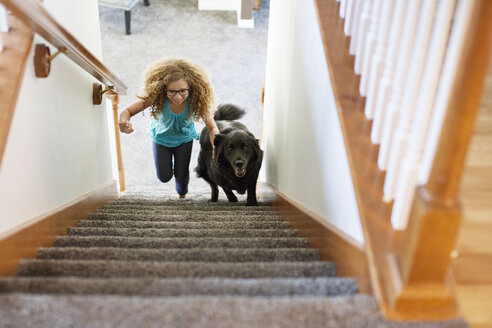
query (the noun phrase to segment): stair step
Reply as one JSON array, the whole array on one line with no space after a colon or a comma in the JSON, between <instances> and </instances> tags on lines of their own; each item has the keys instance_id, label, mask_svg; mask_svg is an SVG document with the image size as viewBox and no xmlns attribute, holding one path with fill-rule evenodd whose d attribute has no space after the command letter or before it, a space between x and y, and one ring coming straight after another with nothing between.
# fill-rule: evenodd
<instances>
[{"instance_id":1,"label":"stair step","mask_svg":"<svg viewBox=\"0 0 492 328\"><path fill-rule=\"evenodd\" d=\"M248 262L236 263L210 262L161 262L86 260L75 261L61 260L38 260L21 260L18 269L18 276L67 276L112 278L113 277L161 277L165 278L178 277L218 277L241 278L280 277L327 277L336 275L334 263L317 261L305 262Z\"/></svg>"},{"instance_id":2,"label":"stair step","mask_svg":"<svg viewBox=\"0 0 492 328\"><path fill-rule=\"evenodd\" d=\"M73 294L98 294L164 296L228 295L267 296L293 296L298 295L323 296L352 295L357 293L357 285L354 279L325 277L317 278L267 278L245 279L215 278L119 278L104 279L96 278L62 277L51 278L37 277L30 278L21 277L14 278L0 278L0 293L14 293Z\"/></svg>"},{"instance_id":3,"label":"stair step","mask_svg":"<svg viewBox=\"0 0 492 328\"><path fill-rule=\"evenodd\" d=\"M69 227L67 233L69 236L116 236L135 237L158 238L183 238L218 237L223 237L230 238L234 237L238 238L261 237L297 237L297 231L292 229L161 229L113 228L80 227Z\"/></svg>"},{"instance_id":4,"label":"stair step","mask_svg":"<svg viewBox=\"0 0 492 328\"><path fill-rule=\"evenodd\" d=\"M150 228L159 229L230 229L234 228L249 229L289 229L290 227L289 222L277 221L227 221L216 221L194 222L186 222L180 221L176 222L156 221L145 221L123 220L83 220L79 222L78 227L88 227L111 228L133 228L146 229Z\"/></svg>"},{"instance_id":5,"label":"stair step","mask_svg":"<svg viewBox=\"0 0 492 328\"><path fill-rule=\"evenodd\" d=\"M246 213L240 214L218 214L214 212L204 212L198 213L191 211L187 211L179 213L125 213L103 212L95 212L88 215L88 220L124 220L147 221L160 221L177 222L181 221L190 222L217 221L223 221L227 222L231 221L250 221L254 222L275 221L282 221L281 217L276 215L250 214Z\"/></svg>"},{"instance_id":6,"label":"stair step","mask_svg":"<svg viewBox=\"0 0 492 328\"><path fill-rule=\"evenodd\" d=\"M38 259L62 259L85 260L123 260L128 261L132 260L147 261L189 261L224 262L251 262L296 261L300 262L305 261L320 261L320 254L318 250L307 248L292 248L258 249L253 248L247 249L217 249L205 248L183 249L127 249L106 247L100 248L58 247L60 248L41 248L38 253Z\"/></svg>"},{"instance_id":7,"label":"stair step","mask_svg":"<svg viewBox=\"0 0 492 328\"><path fill-rule=\"evenodd\" d=\"M256 209L262 209L271 210L271 203L258 202L258 206L250 207L246 207L244 203L240 202L234 203L220 203L200 202L192 203L180 200L165 200L157 198L152 199L140 198L118 198L105 205L105 207L114 206L138 206L142 207L147 206L158 206L181 207L190 208L192 207L196 209L202 208L204 207L216 209L222 209L235 210L247 208Z\"/></svg>"},{"instance_id":8,"label":"stair step","mask_svg":"<svg viewBox=\"0 0 492 328\"><path fill-rule=\"evenodd\" d=\"M135 203L130 202L128 203L110 203L99 209L96 211L105 211L109 210L113 211L122 210L120 211L133 210L144 210L151 211L149 210L164 211L205 211L224 212L231 213L258 212L275 213L270 206L244 206L244 204L241 206L219 205L210 205L202 203L192 204L188 204L184 202L178 202L175 204L141 204L137 202Z\"/></svg>"},{"instance_id":9,"label":"stair step","mask_svg":"<svg viewBox=\"0 0 492 328\"><path fill-rule=\"evenodd\" d=\"M297 248L308 247L307 240L299 237L281 238L212 238L208 237L198 238L152 238L105 236L56 236L54 243L54 247L109 247L132 248Z\"/></svg>"},{"instance_id":10,"label":"stair step","mask_svg":"<svg viewBox=\"0 0 492 328\"><path fill-rule=\"evenodd\" d=\"M240 207L236 208L242 210L233 210L226 208L217 209L211 208L202 207L192 208L181 207L161 206L153 206L155 207L147 206L143 207L133 206L115 206L113 207L103 207L93 212L97 213L101 212L126 213L148 213L179 214L192 212L200 214L210 213L221 214L238 215L263 214L268 215L272 215L276 214L274 211L262 208L248 211L246 207Z\"/></svg>"},{"instance_id":11,"label":"stair step","mask_svg":"<svg viewBox=\"0 0 492 328\"><path fill-rule=\"evenodd\" d=\"M269 327L297 328L302 327L319 328L323 327L338 328L358 327L371 328L381 327L396 328L464 328L469 326L462 320L456 320L424 322L388 322L380 313L375 298L368 295L362 295L331 297L307 296L252 297L244 296L151 297L114 295L55 295L5 294L0 296L0 315L3 324L8 327L20 322L27 327L39 327L41 323L45 327L76 326L81 327L185 327L215 328L230 327L258 327L260 322Z\"/></svg>"}]
</instances>

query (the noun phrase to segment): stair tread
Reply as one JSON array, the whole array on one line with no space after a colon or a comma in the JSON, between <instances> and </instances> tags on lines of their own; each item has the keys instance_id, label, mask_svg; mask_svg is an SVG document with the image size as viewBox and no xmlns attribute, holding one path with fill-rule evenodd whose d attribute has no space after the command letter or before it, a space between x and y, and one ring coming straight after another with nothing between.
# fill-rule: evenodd
<instances>
[{"instance_id":1,"label":"stair tread","mask_svg":"<svg viewBox=\"0 0 492 328\"><path fill-rule=\"evenodd\" d=\"M214 203L209 202L205 203L200 201L188 201L184 205L182 200L165 200L161 198L156 197L152 198L148 197L121 197L111 201L108 205L125 205L136 204L143 205L166 206L184 206L182 205L191 206L204 206L216 208L227 207L227 208L244 207L244 203L236 202L238 203L224 203L220 202ZM266 202L260 201L256 207L257 208L271 208L271 202Z\"/></svg>"},{"instance_id":2,"label":"stair tread","mask_svg":"<svg viewBox=\"0 0 492 328\"><path fill-rule=\"evenodd\" d=\"M335 265L330 262L317 261L301 262L242 262L238 263L222 262L170 262L99 260L60 260L36 259L34 260L21 260L18 269L18 276L69 276L92 277L140 277L144 276L167 277L219 277L242 278L273 277L302 277L335 276Z\"/></svg>"},{"instance_id":3,"label":"stair tread","mask_svg":"<svg viewBox=\"0 0 492 328\"><path fill-rule=\"evenodd\" d=\"M69 227L67 234L71 236L120 236L143 237L151 238L156 237L168 238L191 237L234 237L238 238L257 237L297 237L297 231L292 229L164 229L148 228L144 229L138 228L109 228L87 227Z\"/></svg>"},{"instance_id":4,"label":"stair tread","mask_svg":"<svg viewBox=\"0 0 492 328\"><path fill-rule=\"evenodd\" d=\"M190 211L186 211L184 212L170 212L166 213L162 212L133 213L101 212L95 212L88 215L88 220L134 220L147 221L192 222L215 221L235 222L246 221L256 221L260 222L265 221L277 221L282 222L281 217L275 214L246 214L248 213L240 214L233 214L208 212L198 213Z\"/></svg>"},{"instance_id":5,"label":"stair tread","mask_svg":"<svg viewBox=\"0 0 492 328\"><path fill-rule=\"evenodd\" d=\"M0 317L7 326L14 322L22 322L26 326L39 326L39 322L52 327L67 326L67 320L80 326L97 326L140 327L159 326L183 326L183 322L189 327L255 327L260 322L268 322L268 327L328 327L332 328L353 327L374 328L378 327L399 328L462 328L468 325L462 320L451 320L439 322L391 322L384 319L380 313L375 298L367 295L358 295L331 297L307 296L252 297L244 296L228 296L162 297L110 295L35 295L18 293L0 295ZM22 311L12 310L22 308Z\"/></svg>"},{"instance_id":6,"label":"stair tread","mask_svg":"<svg viewBox=\"0 0 492 328\"><path fill-rule=\"evenodd\" d=\"M208 221L204 222L200 221L190 222L176 221L172 222L160 221L146 221L124 220L83 220L79 222L78 227L93 227L116 228L157 228L168 229L172 228L179 229L199 229L203 228L214 229L218 228L223 229L240 227L246 229L286 229L290 227L289 223L287 222L275 220L267 221L220 221Z\"/></svg>"},{"instance_id":7,"label":"stair tread","mask_svg":"<svg viewBox=\"0 0 492 328\"><path fill-rule=\"evenodd\" d=\"M106 206L95 211L95 213L104 212L116 212L133 213L137 212L144 213L148 212L169 213L180 213L193 212L198 214L205 213L244 215L255 214L274 214L273 210L264 208L252 208L252 210L248 207L239 207L229 208L231 207L213 208L198 206L146 206L142 207L134 206Z\"/></svg>"},{"instance_id":8,"label":"stair tread","mask_svg":"<svg viewBox=\"0 0 492 328\"><path fill-rule=\"evenodd\" d=\"M280 238L266 237L238 238L215 238L211 237L191 238L154 238L132 237L108 236L56 236L54 243L55 247L77 246L80 247L111 247L134 248L230 248L274 248L279 247L283 248L288 247L308 247L307 239L299 237L284 237Z\"/></svg>"},{"instance_id":9,"label":"stair tread","mask_svg":"<svg viewBox=\"0 0 492 328\"><path fill-rule=\"evenodd\" d=\"M260 278L244 279L222 278L156 278L152 277L138 278L111 278L49 277L17 277L13 278L0 278L0 293L20 292L25 293L74 294L110 294L133 295L177 296L192 295L238 295L261 296L304 295L330 296L337 295L351 295L357 293L357 285L354 279L348 278L323 277L309 278Z\"/></svg>"},{"instance_id":10,"label":"stair tread","mask_svg":"<svg viewBox=\"0 0 492 328\"><path fill-rule=\"evenodd\" d=\"M69 247L62 248L41 248L38 253L38 259L113 259L151 261L196 261L219 262L239 262L264 261L284 261L288 260L301 261L320 260L320 254L318 250L307 248L269 248L265 249L251 248L236 249L210 248L174 249L126 249L110 247L93 247L89 248Z\"/></svg>"}]
</instances>

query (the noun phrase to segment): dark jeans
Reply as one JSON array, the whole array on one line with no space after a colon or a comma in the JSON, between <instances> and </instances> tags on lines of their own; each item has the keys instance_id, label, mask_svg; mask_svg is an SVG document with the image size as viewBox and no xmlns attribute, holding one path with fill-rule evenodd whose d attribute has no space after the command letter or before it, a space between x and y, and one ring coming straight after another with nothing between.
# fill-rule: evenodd
<instances>
[{"instance_id":1,"label":"dark jeans","mask_svg":"<svg viewBox=\"0 0 492 328\"><path fill-rule=\"evenodd\" d=\"M180 195L186 195L188 191L188 185L190 177L189 170L189 165L192 151L193 141L188 142L172 148L163 146L154 142L153 143L153 151L157 177L163 183L170 181L174 172L176 192ZM174 166L173 163L173 156L174 158Z\"/></svg>"}]
</instances>

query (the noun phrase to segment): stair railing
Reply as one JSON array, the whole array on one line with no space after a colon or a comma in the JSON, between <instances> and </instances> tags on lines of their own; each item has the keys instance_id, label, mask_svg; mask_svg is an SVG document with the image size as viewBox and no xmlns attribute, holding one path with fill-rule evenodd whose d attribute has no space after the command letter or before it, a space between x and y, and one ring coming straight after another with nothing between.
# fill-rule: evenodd
<instances>
[{"instance_id":1,"label":"stair railing","mask_svg":"<svg viewBox=\"0 0 492 328\"><path fill-rule=\"evenodd\" d=\"M26 60L32 41L32 31L40 35L59 51L52 56L48 46L41 44L36 45L35 52L35 69L37 77L48 77L51 63L56 55L63 53L80 67L106 86L104 91L99 83L93 83L93 104L100 104L102 100L102 94L108 92L113 103L116 145L121 192L125 188L123 167L121 157L121 151L117 118L118 95L125 95L127 91L127 86L75 38L54 19L43 7L41 2L36 0L1 0L0 6L12 12L9 16L5 10L1 11L3 26L7 26L8 31L0 32L3 48L0 54L0 60L5 63L2 68L2 84L7 84L6 88L2 94L2 101L0 115L0 164L2 158L21 80L24 70Z\"/></svg>"},{"instance_id":2,"label":"stair railing","mask_svg":"<svg viewBox=\"0 0 492 328\"><path fill-rule=\"evenodd\" d=\"M384 1L339 0L340 3L316 0L336 97L339 103L339 113L354 181L365 238L373 288L383 310L390 318L421 319L449 318L459 315L449 271L451 256L459 229L462 214L459 196L459 185L478 108L492 45L492 2L485 0L468 1L464 0L431 1L411 0ZM356 86L352 84L354 72L361 76ZM355 60L348 55L355 54Z\"/></svg>"}]
</instances>

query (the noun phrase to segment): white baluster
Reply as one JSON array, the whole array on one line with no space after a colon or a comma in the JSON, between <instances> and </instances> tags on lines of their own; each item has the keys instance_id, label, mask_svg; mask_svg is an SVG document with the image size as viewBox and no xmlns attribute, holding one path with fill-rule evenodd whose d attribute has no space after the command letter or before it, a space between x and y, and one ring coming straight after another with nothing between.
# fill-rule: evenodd
<instances>
[{"instance_id":1,"label":"white baluster","mask_svg":"<svg viewBox=\"0 0 492 328\"><path fill-rule=\"evenodd\" d=\"M375 99L377 95L377 91L380 86L380 80L383 73L384 62L388 45L389 28L391 23L394 1L384 1L381 16L381 24L379 25L377 42L375 51L372 57L371 64L367 80L368 80L368 88L365 106L365 114L368 119L373 119L374 115L374 109ZM362 84L362 78L361 80L361 86Z\"/></svg>"},{"instance_id":2,"label":"white baluster","mask_svg":"<svg viewBox=\"0 0 492 328\"><path fill-rule=\"evenodd\" d=\"M9 28L7 15L7 11L5 7L0 3L0 52L3 51L3 35L1 34L8 32Z\"/></svg>"},{"instance_id":3,"label":"white baluster","mask_svg":"<svg viewBox=\"0 0 492 328\"><path fill-rule=\"evenodd\" d=\"M345 20L344 25L344 32L346 36L349 36L351 32L351 27L353 24L353 18L355 10L354 9L356 0L347 0L347 7Z\"/></svg>"},{"instance_id":4,"label":"white baluster","mask_svg":"<svg viewBox=\"0 0 492 328\"><path fill-rule=\"evenodd\" d=\"M444 119L458 69L459 60L465 48L465 45L475 2L466 0L459 0L454 17L453 25L441 75L435 104L430 122L430 126L427 138L425 142L424 149L419 171L419 185L425 185L429 177Z\"/></svg>"},{"instance_id":5,"label":"white baluster","mask_svg":"<svg viewBox=\"0 0 492 328\"><path fill-rule=\"evenodd\" d=\"M340 3L340 13L339 13L341 18L345 18L346 12L347 0L341 0Z\"/></svg>"},{"instance_id":6,"label":"white baluster","mask_svg":"<svg viewBox=\"0 0 492 328\"><path fill-rule=\"evenodd\" d=\"M363 7L358 28L358 33L355 60L354 70L356 74L361 74L363 55L364 57L365 44L367 36L367 32L369 27L371 16L371 11L373 6L374 0L365 0L363 3Z\"/></svg>"},{"instance_id":7,"label":"white baluster","mask_svg":"<svg viewBox=\"0 0 492 328\"><path fill-rule=\"evenodd\" d=\"M409 60L413 49L415 32L420 12L421 0L412 0L409 4L407 15L403 29L401 49L399 49L397 64L390 102L388 107L387 114L384 119L382 139L378 156L378 165L381 170L386 170L387 168L389 153L393 136L399 117L399 112L401 104L402 92L404 89L409 66Z\"/></svg>"},{"instance_id":8,"label":"white baluster","mask_svg":"<svg viewBox=\"0 0 492 328\"><path fill-rule=\"evenodd\" d=\"M431 116L434 108L443 103L437 100L437 90L440 85L441 71L443 64L449 37L449 32L452 23L456 0L441 0L437 12L437 16L429 51L430 57L426 64L424 76L424 83L420 91L417 103L416 112L410 136L409 150L406 155L399 175L399 179L392 212L392 224L395 229L405 229L407 224L410 211L418 181L418 177L423 150L429 128Z\"/></svg>"},{"instance_id":9,"label":"white baluster","mask_svg":"<svg viewBox=\"0 0 492 328\"><path fill-rule=\"evenodd\" d=\"M8 32L9 28L8 21L8 14L6 9L0 2L0 32Z\"/></svg>"},{"instance_id":10,"label":"white baluster","mask_svg":"<svg viewBox=\"0 0 492 328\"><path fill-rule=\"evenodd\" d=\"M392 20L390 36L388 46L388 52L385 60L383 73L381 79L381 83L376 87L378 87L376 99L368 98L366 101L366 106L369 106L368 112L374 111L374 116L371 134L371 139L374 144L379 144L381 140L383 125L385 118L386 118L388 105L392 91L397 59L402 40L402 34L407 6L407 0L397 0ZM373 111L371 108L375 102Z\"/></svg>"},{"instance_id":11,"label":"white baluster","mask_svg":"<svg viewBox=\"0 0 492 328\"><path fill-rule=\"evenodd\" d=\"M385 199L393 199L396 190L396 186L399 175L401 164L407 150L409 136L415 112L417 100L421 86L426 87L427 81L422 80L423 73L426 61L430 59L433 54L428 52L429 44L433 30L433 26L437 5L436 1L425 1L422 8L421 17L416 34L415 46L410 63L411 68L407 77L403 94L398 124L394 136L389 144L389 160L384 187L384 195ZM437 42L437 40L432 41Z\"/></svg>"},{"instance_id":12,"label":"white baluster","mask_svg":"<svg viewBox=\"0 0 492 328\"><path fill-rule=\"evenodd\" d=\"M371 16L371 21L368 35L366 41L364 53L364 57L362 59L362 63L361 78L359 87L359 91L362 96L367 96L367 87L369 76L369 68L371 64L373 57L376 44L376 39L378 34L378 30L381 24L382 0L376 0L374 4ZM387 2L393 2L391 1L384 1Z\"/></svg>"},{"instance_id":13,"label":"white baluster","mask_svg":"<svg viewBox=\"0 0 492 328\"><path fill-rule=\"evenodd\" d=\"M349 52L351 55L355 55L356 50L358 41L358 36L360 19L362 10L362 6L363 0L356 0L355 4L354 5L354 11L351 28L352 28L350 33L351 37L350 41Z\"/></svg>"}]
</instances>

